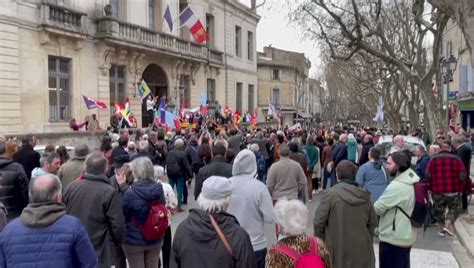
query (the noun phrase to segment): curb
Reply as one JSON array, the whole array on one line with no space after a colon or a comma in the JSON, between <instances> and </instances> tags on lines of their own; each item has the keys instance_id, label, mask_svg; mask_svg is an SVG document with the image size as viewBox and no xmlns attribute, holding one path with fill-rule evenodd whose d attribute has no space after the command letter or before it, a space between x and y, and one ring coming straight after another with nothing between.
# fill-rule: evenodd
<instances>
[{"instance_id":1,"label":"curb","mask_svg":"<svg viewBox=\"0 0 474 268\"><path fill-rule=\"evenodd\" d=\"M466 249L468 254L471 258L474 258L474 239L471 237L461 221L465 221L465 217L459 217L457 221L455 221L454 226L455 231L457 235L457 237L461 243Z\"/></svg>"}]
</instances>

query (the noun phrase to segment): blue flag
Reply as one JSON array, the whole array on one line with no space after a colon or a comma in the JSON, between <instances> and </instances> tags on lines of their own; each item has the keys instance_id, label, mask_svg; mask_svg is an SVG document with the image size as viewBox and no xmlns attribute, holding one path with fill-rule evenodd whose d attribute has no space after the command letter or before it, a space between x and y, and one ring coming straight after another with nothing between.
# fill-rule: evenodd
<instances>
[{"instance_id":1,"label":"blue flag","mask_svg":"<svg viewBox=\"0 0 474 268\"><path fill-rule=\"evenodd\" d=\"M171 15L170 8L169 10L169 6L168 4L164 13L164 19L167 23L169 27L171 33L173 30L173 21Z\"/></svg>"},{"instance_id":2,"label":"blue flag","mask_svg":"<svg viewBox=\"0 0 474 268\"><path fill-rule=\"evenodd\" d=\"M159 108L160 112L160 116L161 122L165 122L166 105L165 99L164 96L161 100L160 106Z\"/></svg>"}]
</instances>

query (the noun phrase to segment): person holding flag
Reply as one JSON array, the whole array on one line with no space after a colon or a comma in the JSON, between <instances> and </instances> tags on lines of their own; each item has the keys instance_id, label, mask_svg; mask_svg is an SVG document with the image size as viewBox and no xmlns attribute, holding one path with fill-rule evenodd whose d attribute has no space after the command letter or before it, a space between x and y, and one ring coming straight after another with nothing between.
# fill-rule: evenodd
<instances>
[{"instance_id":1,"label":"person holding flag","mask_svg":"<svg viewBox=\"0 0 474 268\"><path fill-rule=\"evenodd\" d=\"M148 116L148 120L149 126L153 126L152 125L154 121L154 109L156 102L156 98L152 98L154 97L150 94L149 94L146 101L146 107Z\"/></svg>"}]
</instances>

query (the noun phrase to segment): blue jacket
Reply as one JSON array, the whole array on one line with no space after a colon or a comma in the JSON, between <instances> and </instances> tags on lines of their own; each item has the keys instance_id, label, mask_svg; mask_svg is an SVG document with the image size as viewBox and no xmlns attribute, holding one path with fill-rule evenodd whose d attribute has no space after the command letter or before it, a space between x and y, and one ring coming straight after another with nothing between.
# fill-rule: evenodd
<instances>
[{"instance_id":1,"label":"blue jacket","mask_svg":"<svg viewBox=\"0 0 474 268\"><path fill-rule=\"evenodd\" d=\"M334 163L334 167L338 167L336 166L343 160L347 160L348 158L348 146L342 143L337 143L339 144L334 145L332 151L332 160Z\"/></svg>"},{"instance_id":2,"label":"blue jacket","mask_svg":"<svg viewBox=\"0 0 474 268\"><path fill-rule=\"evenodd\" d=\"M427 168L429 162L431 158L430 156L425 154L418 160L416 166L415 171L419 177L420 179L420 180L425 178L425 172Z\"/></svg>"},{"instance_id":3,"label":"blue jacket","mask_svg":"<svg viewBox=\"0 0 474 268\"><path fill-rule=\"evenodd\" d=\"M125 192L122 202L122 207L126 223L125 238L124 244L129 245L139 246L154 245L159 243L163 239L154 240L150 241L145 239L141 233L141 231L131 218L134 217L139 224L143 224L148 216L149 204L152 201L158 200L160 203L165 204L165 197L162 185L151 180L142 180L133 184L131 188Z\"/></svg>"},{"instance_id":4,"label":"blue jacket","mask_svg":"<svg viewBox=\"0 0 474 268\"><path fill-rule=\"evenodd\" d=\"M43 267L47 268L52 267L58 268L81 267L97 267L97 256L87 235L84 228L78 219L69 215L63 215L49 226L41 227L30 227L24 224L20 218L18 218L8 224L0 235L0 267Z\"/></svg>"},{"instance_id":5,"label":"blue jacket","mask_svg":"<svg viewBox=\"0 0 474 268\"><path fill-rule=\"evenodd\" d=\"M360 167L357 173L356 177L356 181L361 188L368 190L371 194L371 198L372 204L376 202L382 194L389 183L390 179L388 172L381 164L381 162L377 163L370 161Z\"/></svg>"}]
</instances>

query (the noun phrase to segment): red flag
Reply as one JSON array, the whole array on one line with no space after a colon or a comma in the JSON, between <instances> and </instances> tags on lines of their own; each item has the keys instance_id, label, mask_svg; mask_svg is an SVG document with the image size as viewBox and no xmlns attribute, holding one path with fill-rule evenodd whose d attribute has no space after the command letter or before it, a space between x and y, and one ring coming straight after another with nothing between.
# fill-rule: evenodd
<instances>
[{"instance_id":1,"label":"red flag","mask_svg":"<svg viewBox=\"0 0 474 268\"><path fill-rule=\"evenodd\" d=\"M181 130L181 124L180 120L176 117L172 120L174 120L174 122L176 130Z\"/></svg>"}]
</instances>

